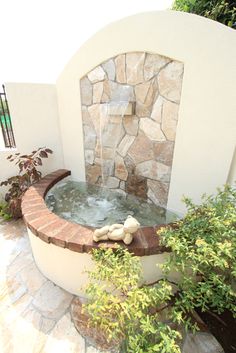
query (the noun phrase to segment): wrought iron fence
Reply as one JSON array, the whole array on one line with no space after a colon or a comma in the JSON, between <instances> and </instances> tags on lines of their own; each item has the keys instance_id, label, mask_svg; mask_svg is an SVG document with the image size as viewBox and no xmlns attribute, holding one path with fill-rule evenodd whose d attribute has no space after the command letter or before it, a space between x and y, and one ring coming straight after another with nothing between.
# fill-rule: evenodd
<instances>
[{"instance_id":1,"label":"wrought iron fence","mask_svg":"<svg viewBox=\"0 0 236 353\"><path fill-rule=\"evenodd\" d=\"M4 85L2 85L3 92L0 92L0 125L2 132L4 143L6 148L12 148L16 147L11 120L9 108Z\"/></svg>"}]
</instances>

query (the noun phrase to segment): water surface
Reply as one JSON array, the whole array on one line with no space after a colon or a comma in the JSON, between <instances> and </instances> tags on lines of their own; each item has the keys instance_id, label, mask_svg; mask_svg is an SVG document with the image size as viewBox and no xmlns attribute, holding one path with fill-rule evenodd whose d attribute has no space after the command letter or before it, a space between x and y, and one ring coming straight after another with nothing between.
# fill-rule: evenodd
<instances>
[{"instance_id":1,"label":"water surface","mask_svg":"<svg viewBox=\"0 0 236 353\"><path fill-rule=\"evenodd\" d=\"M119 223L123 223L129 214L137 219L142 226L152 226L158 224L168 223L177 219L176 215L162 207L157 206L142 199L129 194L125 195L117 190L112 190L93 185L83 182L77 182L69 180L57 183L48 193L46 197L46 204L50 210L59 216L65 219L79 224L97 227L101 227L108 224Z\"/></svg>"}]
</instances>

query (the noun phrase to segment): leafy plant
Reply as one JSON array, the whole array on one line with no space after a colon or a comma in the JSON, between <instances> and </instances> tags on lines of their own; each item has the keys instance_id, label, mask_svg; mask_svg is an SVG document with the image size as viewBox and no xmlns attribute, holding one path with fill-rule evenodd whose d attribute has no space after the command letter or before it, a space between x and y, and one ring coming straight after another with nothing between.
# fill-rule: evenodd
<instances>
[{"instance_id":1,"label":"leafy plant","mask_svg":"<svg viewBox=\"0 0 236 353\"><path fill-rule=\"evenodd\" d=\"M168 260L163 266L163 270L168 274L173 267L181 273L181 280L178 285L180 295L175 301L175 313L178 317L179 322L184 321L184 313L193 311L194 308L199 308L203 311L210 310L221 313L226 309L230 310L236 318L236 294L235 290L236 286L236 190L227 184L223 189L219 189L216 196L203 196L201 205L196 205L189 199L185 197L185 202L188 211L184 219L176 223L174 230L170 227L160 229L159 234L161 237L162 244L171 248L172 252Z\"/></svg>"},{"instance_id":2,"label":"leafy plant","mask_svg":"<svg viewBox=\"0 0 236 353\"><path fill-rule=\"evenodd\" d=\"M0 202L0 217L4 219L5 220L10 220L12 218L9 212L8 207L6 202Z\"/></svg>"},{"instance_id":3,"label":"leafy plant","mask_svg":"<svg viewBox=\"0 0 236 353\"><path fill-rule=\"evenodd\" d=\"M235 29L236 27L236 1L222 0L175 0L172 9L196 14L215 20Z\"/></svg>"},{"instance_id":4,"label":"leafy plant","mask_svg":"<svg viewBox=\"0 0 236 353\"><path fill-rule=\"evenodd\" d=\"M172 250L168 259L162 267L164 272L164 278L148 285L142 285L142 273L140 259L119 246L115 250L101 248L93 250L92 257L96 265L94 270L89 273L90 282L86 290L89 300L83 307L90 319L90 324L100 329L106 333L108 339L117 343L120 347L122 352L150 353L154 352L171 353L180 352L179 346L181 335L176 329L178 325L183 326L187 330L194 330L199 329L192 319L192 314L195 308L201 308L201 310L213 310L220 313L227 308L236 316L236 296L235 292L236 270L236 190L229 186L225 186L216 196L203 197L201 205L195 205L191 200L186 198L185 202L188 210L184 218L173 225L160 230L161 242ZM181 274L176 293L172 289L172 284L167 277L173 268Z\"/></svg>"},{"instance_id":5,"label":"leafy plant","mask_svg":"<svg viewBox=\"0 0 236 353\"><path fill-rule=\"evenodd\" d=\"M21 201L22 197L27 189L33 184L37 182L41 179L42 174L37 168L38 166L42 166L42 158L48 158L48 154L53 154L52 150L48 148L38 148L37 150L33 151L28 155L21 155L18 153L8 156L7 158L10 162L14 162L19 168L19 174L15 176L9 178L1 183L0 186L8 186L9 188L5 196L5 202L6 200L9 212L13 218L18 218L22 216L21 209Z\"/></svg>"},{"instance_id":6,"label":"leafy plant","mask_svg":"<svg viewBox=\"0 0 236 353\"><path fill-rule=\"evenodd\" d=\"M162 280L151 286L140 286L141 276L142 271L139 258L131 254L125 249L118 246L115 252L110 249L95 249L92 253L92 257L96 264L94 271L90 272L89 275L91 282L87 288L86 292L89 298L89 302L84 307L84 309L90 317L90 324L98 327L106 333L108 339L120 345L121 350L125 352L149 353L153 352L174 353L180 353L180 349L176 341L181 338L179 332L171 328L167 323L161 322L160 317L164 309L163 304L171 300L172 294L172 287L167 280Z\"/></svg>"}]
</instances>

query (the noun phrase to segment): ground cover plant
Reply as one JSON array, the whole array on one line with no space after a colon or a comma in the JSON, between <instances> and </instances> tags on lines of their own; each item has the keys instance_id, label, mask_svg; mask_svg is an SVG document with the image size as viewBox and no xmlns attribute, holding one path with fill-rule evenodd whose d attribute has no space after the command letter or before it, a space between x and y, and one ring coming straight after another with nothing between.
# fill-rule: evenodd
<instances>
[{"instance_id":1,"label":"ground cover plant","mask_svg":"<svg viewBox=\"0 0 236 353\"><path fill-rule=\"evenodd\" d=\"M21 203L22 197L28 188L32 185L40 180L42 176L41 172L37 168L38 166L42 166L42 158L48 158L48 155L53 153L51 149L47 148L39 148L33 151L28 155L20 155L20 152L13 155L10 155L6 158L11 162L15 162L19 169L18 175L13 176L4 181L0 182L0 186L4 186L9 187L5 195L5 200L6 204L2 205L0 209L2 214L9 215L16 219L22 217L21 208Z\"/></svg>"},{"instance_id":2,"label":"ground cover plant","mask_svg":"<svg viewBox=\"0 0 236 353\"><path fill-rule=\"evenodd\" d=\"M149 285L141 284L142 278L142 272L139 258L129 253L125 248L118 246L115 252L110 249L99 249L93 250L92 255L96 265L94 270L89 273L90 282L87 289L89 299L83 310L90 316L90 324L106 333L108 340L112 340L118 344L121 352L149 353L153 352L170 353L180 352L181 335L179 331L180 326L186 330L198 330L198 325L192 319L193 313L196 308L209 312L220 313L227 309L236 317L236 295L235 291L236 283L236 190L232 187L226 185L223 189L219 190L216 196L203 197L201 205L196 205L189 199L185 199L187 210L186 217L171 226L163 228L158 232L161 239L162 244L171 249L170 256L163 266L163 279ZM172 268L178 271L181 276L173 292L173 283L168 280L168 276Z\"/></svg>"}]
</instances>

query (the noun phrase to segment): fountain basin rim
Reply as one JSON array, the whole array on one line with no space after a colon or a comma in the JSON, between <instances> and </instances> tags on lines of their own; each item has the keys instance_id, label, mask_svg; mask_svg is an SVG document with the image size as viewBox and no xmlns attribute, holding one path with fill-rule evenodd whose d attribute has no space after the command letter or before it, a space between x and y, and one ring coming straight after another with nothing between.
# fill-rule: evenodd
<instances>
[{"instance_id":1,"label":"fountain basin rim","mask_svg":"<svg viewBox=\"0 0 236 353\"><path fill-rule=\"evenodd\" d=\"M103 247L115 249L118 244L111 241L105 241L97 243L93 241L93 233L96 228L88 226L83 226L66 220L59 217L48 209L44 200L48 191L58 182L71 174L70 170L60 169L43 177L40 181L29 188L24 195L22 199L22 210L23 218L27 228L36 236L47 243L51 243L57 246L81 253L88 253L93 249ZM122 243L124 242L119 242L120 245L124 246L135 255L142 256L158 254L170 251L169 249L160 244L160 238L156 233L159 228L168 226L164 224L151 227L142 227L135 233L133 242L127 246Z\"/></svg>"}]
</instances>

